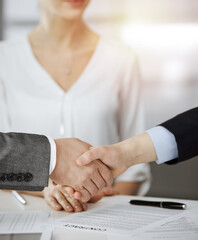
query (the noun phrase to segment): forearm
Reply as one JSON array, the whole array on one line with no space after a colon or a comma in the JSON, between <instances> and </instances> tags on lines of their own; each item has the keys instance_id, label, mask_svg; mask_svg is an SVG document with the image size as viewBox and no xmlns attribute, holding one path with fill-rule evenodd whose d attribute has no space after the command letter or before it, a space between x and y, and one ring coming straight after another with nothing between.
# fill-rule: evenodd
<instances>
[{"instance_id":1,"label":"forearm","mask_svg":"<svg viewBox=\"0 0 198 240\"><path fill-rule=\"evenodd\" d=\"M38 192L40 191L18 191L18 193L26 194L34 196L43 197L44 197L43 191Z\"/></svg>"},{"instance_id":2,"label":"forearm","mask_svg":"<svg viewBox=\"0 0 198 240\"><path fill-rule=\"evenodd\" d=\"M134 165L148 162L157 161L157 156L151 139L147 133L142 134L137 136L116 144L108 146L103 146L95 147L81 155L76 161L79 166L82 166L88 164L94 160L99 159L112 170L114 178L120 176L124 172L130 167Z\"/></svg>"},{"instance_id":3,"label":"forearm","mask_svg":"<svg viewBox=\"0 0 198 240\"><path fill-rule=\"evenodd\" d=\"M128 168L136 164L138 164L155 161L157 160L157 157L154 146L151 139L147 133L144 133L142 134L126 140L120 143L119 143L121 151L123 154L123 162L124 160L127 167Z\"/></svg>"}]
</instances>

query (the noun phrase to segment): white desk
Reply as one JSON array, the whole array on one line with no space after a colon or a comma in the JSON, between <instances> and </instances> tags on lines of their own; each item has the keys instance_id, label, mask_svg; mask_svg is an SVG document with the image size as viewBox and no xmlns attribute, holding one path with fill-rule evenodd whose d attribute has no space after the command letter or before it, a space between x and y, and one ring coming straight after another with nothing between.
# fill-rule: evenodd
<instances>
[{"instance_id":1,"label":"white desk","mask_svg":"<svg viewBox=\"0 0 198 240\"><path fill-rule=\"evenodd\" d=\"M23 195L27 201L27 205L23 206L23 205L17 202L10 192L0 191L0 211L8 211L19 210L23 211L28 210L38 210L51 211L51 209L42 198L25 195ZM106 234L102 233L96 233L79 231L60 228L55 228L54 235L54 239L57 240L64 240L62 239L68 240L72 239L73 240L86 240L107 240L107 238ZM118 198L120 198L121 196L114 197L106 197L102 199L102 200L95 204L89 204L89 209L104 205L114 201ZM198 201L183 200L173 199L176 201L180 201L186 203L188 207L188 209L196 207L198 210ZM67 213L63 211L59 212L53 210L55 218L61 218L67 215ZM135 199L137 197L123 196L122 195L123 198L127 198L129 200L133 198ZM159 200L159 198L147 198L145 199L152 200ZM165 199L168 200L174 200L172 199ZM140 198L139 196L138 199Z\"/></svg>"}]
</instances>

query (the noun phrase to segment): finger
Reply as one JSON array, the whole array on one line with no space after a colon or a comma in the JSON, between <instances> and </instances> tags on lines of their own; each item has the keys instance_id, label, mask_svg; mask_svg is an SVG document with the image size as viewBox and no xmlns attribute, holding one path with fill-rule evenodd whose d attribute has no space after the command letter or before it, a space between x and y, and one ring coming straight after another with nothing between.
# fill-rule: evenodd
<instances>
[{"instance_id":1,"label":"finger","mask_svg":"<svg viewBox=\"0 0 198 240\"><path fill-rule=\"evenodd\" d=\"M81 199L80 200L85 203L86 202L88 202L91 197L91 195L89 191L84 187L84 188L80 190L80 191L82 195Z\"/></svg>"},{"instance_id":2,"label":"finger","mask_svg":"<svg viewBox=\"0 0 198 240\"><path fill-rule=\"evenodd\" d=\"M67 186L63 186L62 185L61 190L65 196L65 194L67 194L72 198L77 199L75 200L80 200L82 196L83 195L79 192L75 191L72 187Z\"/></svg>"},{"instance_id":3,"label":"finger","mask_svg":"<svg viewBox=\"0 0 198 240\"><path fill-rule=\"evenodd\" d=\"M101 176L104 180L106 182L106 186L112 186L113 182L113 176L111 172L104 164L100 164L99 168L98 169L99 172Z\"/></svg>"},{"instance_id":4,"label":"finger","mask_svg":"<svg viewBox=\"0 0 198 240\"><path fill-rule=\"evenodd\" d=\"M69 197L73 198L74 196L75 190L73 188L66 186L61 186L60 191L61 189L62 194L67 198Z\"/></svg>"},{"instance_id":5,"label":"finger","mask_svg":"<svg viewBox=\"0 0 198 240\"><path fill-rule=\"evenodd\" d=\"M80 200L82 198L82 194L79 192L75 192L74 194L74 198L78 200Z\"/></svg>"},{"instance_id":6,"label":"finger","mask_svg":"<svg viewBox=\"0 0 198 240\"><path fill-rule=\"evenodd\" d=\"M116 190L112 188L106 188L108 189L104 189L103 192L105 196L111 196L119 194L120 193Z\"/></svg>"},{"instance_id":7,"label":"finger","mask_svg":"<svg viewBox=\"0 0 198 240\"><path fill-rule=\"evenodd\" d=\"M64 194L64 187L62 187L62 192L64 196L65 196L67 200L73 208L75 212L79 212L83 211L83 208L81 202L77 200L74 198L74 194L68 194L66 191Z\"/></svg>"},{"instance_id":8,"label":"finger","mask_svg":"<svg viewBox=\"0 0 198 240\"><path fill-rule=\"evenodd\" d=\"M50 196L46 198L46 200L47 204L55 210L59 211L62 210L62 206L58 203L54 197L50 197Z\"/></svg>"},{"instance_id":9,"label":"finger","mask_svg":"<svg viewBox=\"0 0 198 240\"><path fill-rule=\"evenodd\" d=\"M62 194L64 195L67 200L68 204L69 202L75 212L79 212L83 211L83 207L80 201L76 200L74 197L75 190L74 192L73 188L69 187L62 186L61 189Z\"/></svg>"},{"instance_id":10,"label":"finger","mask_svg":"<svg viewBox=\"0 0 198 240\"><path fill-rule=\"evenodd\" d=\"M94 182L98 189L98 190L102 190L106 185L106 183L102 176L101 175L99 171L99 169L92 177L92 181Z\"/></svg>"},{"instance_id":11,"label":"finger","mask_svg":"<svg viewBox=\"0 0 198 240\"><path fill-rule=\"evenodd\" d=\"M85 211L89 208L88 207L86 203L82 203L83 210Z\"/></svg>"},{"instance_id":12,"label":"finger","mask_svg":"<svg viewBox=\"0 0 198 240\"><path fill-rule=\"evenodd\" d=\"M76 163L80 166L86 165L95 160L99 159L103 159L104 154L103 147L98 147L94 148L92 147L91 149L80 156L76 161Z\"/></svg>"},{"instance_id":13,"label":"finger","mask_svg":"<svg viewBox=\"0 0 198 240\"><path fill-rule=\"evenodd\" d=\"M55 197L57 201L63 208L66 212L73 212L74 210L70 203L69 203L65 197L62 193L63 192L59 191L55 194Z\"/></svg>"},{"instance_id":14,"label":"finger","mask_svg":"<svg viewBox=\"0 0 198 240\"><path fill-rule=\"evenodd\" d=\"M87 189L89 192L91 196L92 196L96 195L99 191L98 187L97 186L93 181L92 179L88 179L83 183L83 187Z\"/></svg>"},{"instance_id":15,"label":"finger","mask_svg":"<svg viewBox=\"0 0 198 240\"><path fill-rule=\"evenodd\" d=\"M102 192L99 193L91 198L89 201L89 203L95 203L100 200L104 197L104 193Z\"/></svg>"},{"instance_id":16,"label":"finger","mask_svg":"<svg viewBox=\"0 0 198 240\"><path fill-rule=\"evenodd\" d=\"M74 196L74 192L76 192L72 189L74 188L63 186L61 186L60 190L65 198L68 200L68 198L72 198Z\"/></svg>"},{"instance_id":17,"label":"finger","mask_svg":"<svg viewBox=\"0 0 198 240\"><path fill-rule=\"evenodd\" d=\"M80 212L84 210L81 202L73 198L70 197L67 199L73 207L75 212Z\"/></svg>"},{"instance_id":18,"label":"finger","mask_svg":"<svg viewBox=\"0 0 198 240\"><path fill-rule=\"evenodd\" d=\"M75 190L71 187L67 187L69 186L65 187L64 186L65 191L69 194L74 194L75 192Z\"/></svg>"}]
</instances>

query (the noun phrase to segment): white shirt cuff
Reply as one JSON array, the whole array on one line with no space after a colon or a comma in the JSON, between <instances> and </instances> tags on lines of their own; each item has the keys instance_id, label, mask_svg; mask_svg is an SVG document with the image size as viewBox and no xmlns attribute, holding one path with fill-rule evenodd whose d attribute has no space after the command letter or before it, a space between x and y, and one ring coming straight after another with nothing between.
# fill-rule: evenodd
<instances>
[{"instance_id":1,"label":"white shirt cuff","mask_svg":"<svg viewBox=\"0 0 198 240\"><path fill-rule=\"evenodd\" d=\"M149 135L154 145L157 156L157 163L159 164L178 158L178 149L175 137L172 133L165 128L161 126L156 126L158 127L155 127L146 131Z\"/></svg>"},{"instance_id":2,"label":"white shirt cuff","mask_svg":"<svg viewBox=\"0 0 198 240\"><path fill-rule=\"evenodd\" d=\"M49 174L50 175L53 171L56 165L56 146L55 142L51 137L47 136L46 136L48 139L51 146L51 152L50 159Z\"/></svg>"}]
</instances>

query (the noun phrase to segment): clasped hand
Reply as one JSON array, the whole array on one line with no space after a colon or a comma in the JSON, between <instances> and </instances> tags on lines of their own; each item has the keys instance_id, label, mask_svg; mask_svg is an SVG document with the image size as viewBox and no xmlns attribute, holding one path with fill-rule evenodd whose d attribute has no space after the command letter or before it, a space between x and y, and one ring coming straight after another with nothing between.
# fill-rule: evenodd
<instances>
[{"instance_id":1,"label":"clasped hand","mask_svg":"<svg viewBox=\"0 0 198 240\"><path fill-rule=\"evenodd\" d=\"M65 139L61 139L55 140L56 146L56 166L53 172L51 173L50 178L56 183L62 185L66 185L72 187L76 191L81 192L81 198L82 202L87 202L91 197L95 195L101 190L105 187L111 186L113 182L113 177L111 172L108 167L103 164L100 160L97 160L88 164L84 166L78 166L76 163L76 159L80 157L84 153L90 149L91 145L80 140L75 138L69 138Z\"/></svg>"}]
</instances>

